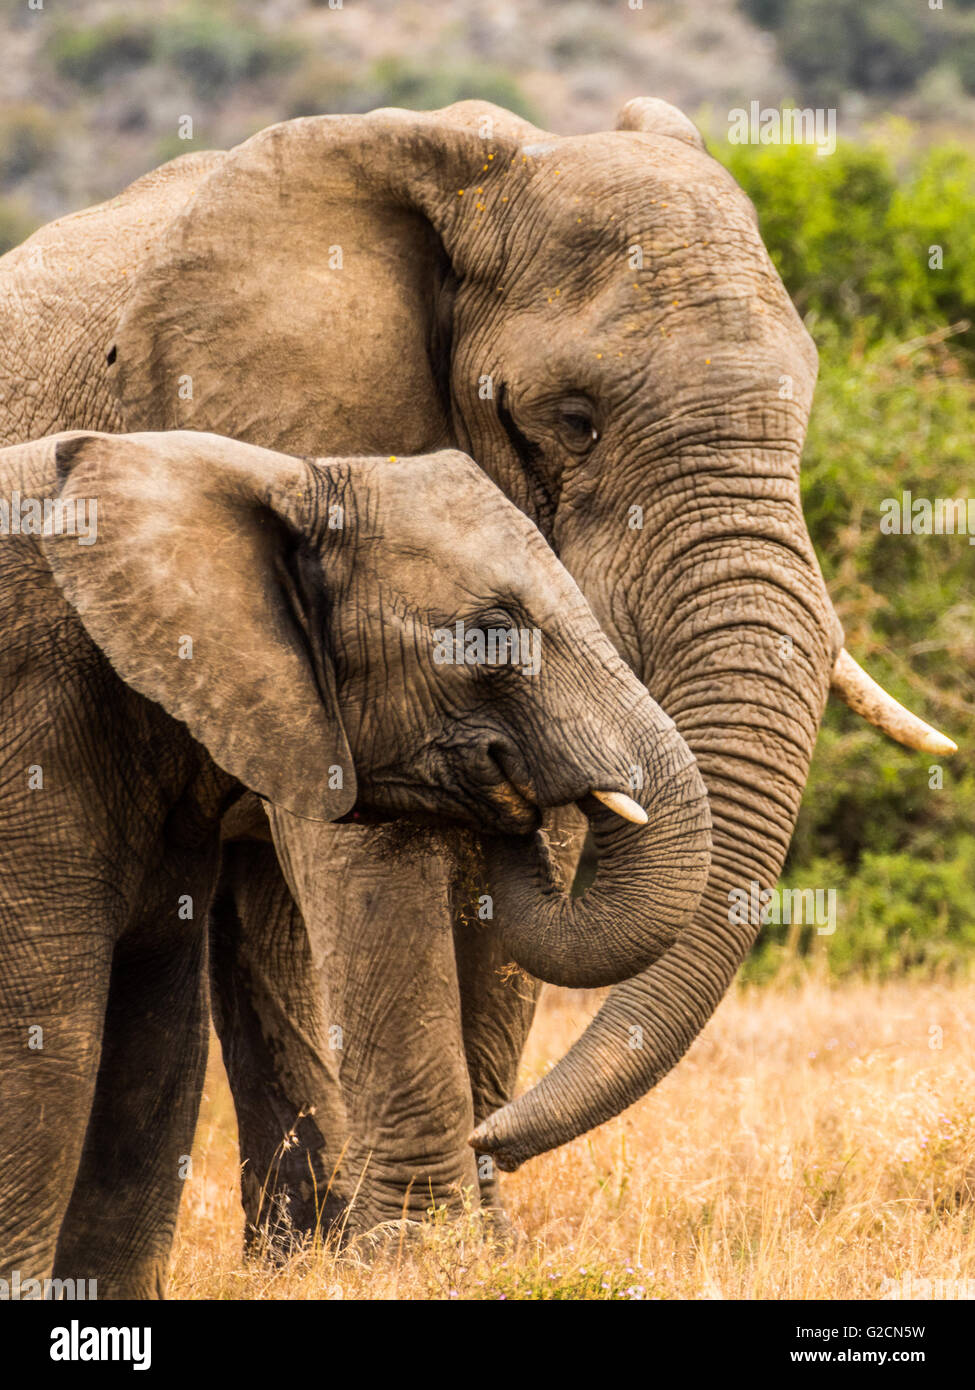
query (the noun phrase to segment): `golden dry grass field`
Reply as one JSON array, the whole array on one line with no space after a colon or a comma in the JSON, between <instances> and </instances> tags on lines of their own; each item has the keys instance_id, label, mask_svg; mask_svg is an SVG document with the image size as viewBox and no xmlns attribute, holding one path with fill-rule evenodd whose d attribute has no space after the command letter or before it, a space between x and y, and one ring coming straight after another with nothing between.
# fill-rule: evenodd
<instances>
[{"instance_id":1,"label":"golden dry grass field","mask_svg":"<svg viewBox=\"0 0 975 1390\"><path fill-rule=\"evenodd\" d=\"M958 1296L957 1286L922 1281L975 1281L975 990L960 983L833 984L808 979L797 987L738 988L679 1067L626 1116L501 1180L517 1236L502 1250L485 1240L476 1216L449 1222L435 1218L414 1241L393 1238L378 1256L314 1248L278 1270L242 1261L236 1138L229 1092L215 1045L174 1255L169 1297L181 1299L537 1299L782 1299L878 1298L897 1280L906 1296ZM539 1012L523 1066L522 1085L532 1082L569 1046L597 1005L597 996L550 991Z\"/></svg>"}]
</instances>

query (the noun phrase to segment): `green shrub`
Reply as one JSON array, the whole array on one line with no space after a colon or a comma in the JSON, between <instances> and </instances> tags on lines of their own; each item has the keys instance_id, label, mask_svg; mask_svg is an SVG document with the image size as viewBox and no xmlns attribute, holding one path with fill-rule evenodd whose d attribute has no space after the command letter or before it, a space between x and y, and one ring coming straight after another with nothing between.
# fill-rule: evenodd
<instances>
[{"instance_id":1,"label":"green shrub","mask_svg":"<svg viewBox=\"0 0 975 1390\"><path fill-rule=\"evenodd\" d=\"M152 60L154 43L152 26L145 21L121 17L116 17L97 23L74 27L59 23L53 30L47 46L48 56L58 75L86 87L100 86L113 75L146 65Z\"/></svg>"},{"instance_id":2,"label":"green shrub","mask_svg":"<svg viewBox=\"0 0 975 1390\"><path fill-rule=\"evenodd\" d=\"M902 96L936 60L941 35L935 15L912 0L827 0L790 0L780 22L780 54L810 97L834 103L844 90L851 89Z\"/></svg>"},{"instance_id":3,"label":"green shrub","mask_svg":"<svg viewBox=\"0 0 975 1390\"><path fill-rule=\"evenodd\" d=\"M871 337L920 325L924 329L975 316L975 158L959 146L936 147L917 157L898 181L886 150L840 142L832 155L820 156L808 145L723 145L714 150L756 204L765 243L800 311L831 320L848 332L862 318L872 321L857 327ZM942 268L931 267L932 247L942 247Z\"/></svg>"},{"instance_id":4,"label":"green shrub","mask_svg":"<svg viewBox=\"0 0 975 1390\"><path fill-rule=\"evenodd\" d=\"M975 159L964 149L952 145L932 148L895 192L890 204L887 223L891 238L891 253L895 268L895 289L913 309L914 315L928 314L952 321L965 317L975 317ZM944 265L940 270L929 268L930 247L941 247Z\"/></svg>"},{"instance_id":5,"label":"green shrub","mask_svg":"<svg viewBox=\"0 0 975 1390\"><path fill-rule=\"evenodd\" d=\"M176 13L160 22L155 37L154 52L156 59L187 78L200 97L219 95L236 83L257 80L272 73L286 71L300 61L301 47L290 38L272 37L253 25L223 18L219 13L204 9L189 9Z\"/></svg>"},{"instance_id":6,"label":"green shrub","mask_svg":"<svg viewBox=\"0 0 975 1390\"><path fill-rule=\"evenodd\" d=\"M970 888L975 878L975 840L970 837L959 841L948 856L936 861L910 854L866 854L854 874L830 859L814 860L804 871L783 878L783 888L835 890L836 924L832 934L819 934L813 924L796 930L780 924L762 927L745 976L753 981L765 980L815 952L834 975L868 974L881 978L907 973L942 975L968 972L975 957L975 899Z\"/></svg>"},{"instance_id":7,"label":"green shrub","mask_svg":"<svg viewBox=\"0 0 975 1390\"><path fill-rule=\"evenodd\" d=\"M205 5L191 5L153 20L117 17L88 26L57 25L48 43L47 54L58 75L86 87L100 87L117 74L152 64L167 64L173 72L185 77L202 99L218 97L236 83L253 81L276 72L283 72L300 61L301 50L296 40L268 34L254 23Z\"/></svg>"},{"instance_id":8,"label":"green shrub","mask_svg":"<svg viewBox=\"0 0 975 1390\"><path fill-rule=\"evenodd\" d=\"M898 97L910 92L921 77L940 63L952 65L970 91L975 77L975 20L973 0L949 3L944 10L933 11L921 0L741 0L743 10L755 23L776 33L780 57L797 79L804 99L835 105L846 90Z\"/></svg>"},{"instance_id":9,"label":"green shrub","mask_svg":"<svg viewBox=\"0 0 975 1390\"><path fill-rule=\"evenodd\" d=\"M0 184L12 183L33 173L51 156L56 143L55 124L50 114L41 107L33 105L8 107L0 113Z\"/></svg>"},{"instance_id":10,"label":"green shrub","mask_svg":"<svg viewBox=\"0 0 975 1390\"><path fill-rule=\"evenodd\" d=\"M40 220L34 216L24 203L10 199L0 199L0 255L17 246L36 230Z\"/></svg>"},{"instance_id":11,"label":"green shrub","mask_svg":"<svg viewBox=\"0 0 975 1390\"><path fill-rule=\"evenodd\" d=\"M741 7L745 14L756 24L763 28L776 30L780 27L789 4L789 0L741 0Z\"/></svg>"},{"instance_id":12,"label":"green shrub","mask_svg":"<svg viewBox=\"0 0 975 1390\"><path fill-rule=\"evenodd\" d=\"M765 978L799 955L819 954L834 972L965 969L975 958L975 770L965 752L975 746L975 593L972 551L965 536L884 535L879 526L881 502L906 490L927 498L971 495L971 423L975 415L975 384L945 344L902 350L894 338L865 349L825 322L819 326L821 370L803 462L803 500L807 521L851 650L894 695L951 733L963 752L946 760L907 751L888 741L835 701L828 704L782 882L793 887L837 887L842 915L835 936L825 938L806 928L791 942L785 927L765 928L749 969L753 978Z\"/></svg>"}]
</instances>

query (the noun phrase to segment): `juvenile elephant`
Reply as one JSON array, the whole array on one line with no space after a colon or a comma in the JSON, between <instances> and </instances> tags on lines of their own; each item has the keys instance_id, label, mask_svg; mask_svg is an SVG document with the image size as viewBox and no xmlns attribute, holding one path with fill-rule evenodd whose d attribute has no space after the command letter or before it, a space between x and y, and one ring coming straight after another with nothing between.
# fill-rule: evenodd
<instances>
[{"instance_id":1,"label":"juvenile elephant","mask_svg":"<svg viewBox=\"0 0 975 1390\"><path fill-rule=\"evenodd\" d=\"M185 1160L192 1142L205 1055L205 919L218 874L221 817L246 787L264 797L275 836L290 822L418 813L485 828L499 837L479 872L490 889L495 853L505 869L498 891L505 951L539 976L581 984L614 983L662 954L697 905L708 874L709 823L704 786L686 744L615 652L538 530L460 453L405 459L295 459L206 433L168 434L68 434L0 451L0 510L8 509L0 545L0 757L0 998L0 1265L34 1278L96 1278L101 1296L150 1294L161 1286ZM581 902L569 902L532 835L544 808L578 802L589 809L604 853L595 885ZM299 906L314 865L285 861ZM644 810L626 793L637 767ZM146 1138L161 1146L147 1163ZM392 928L384 950L400 949Z\"/></svg>"},{"instance_id":2,"label":"juvenile elephant","mask_svg":"<svg viewBox=\"0 0 975 1390\"><path fill-rule=\"evenodd\" d=\"M455 900L464 860L450 836L396 844L397 831L295 823L277 831L274 850L234 832L213 909L211 992L239 1120L247 1217L258 1222L264 1197L253 1175L275 1171L278 1195L298 1229L315 1228L323 1191L340 1155L364 1223L422 1209L479 1180L485 1201L497 1200L494 1175L621 1112L675 1064L716 1007L756 931L729 919L729 891L775 884L789 841L829 686L896 737L943 753L952 745L880 692L847 655L801 513L798 467L816 374L816 351L764 249L751 205L681 113L661 101L636 99L623 108L616 131L560 139L486 103L463 103L433 114L383 109L366 116L302 118L269 128L230 152L187 156L140 180L116 200L43 229L1 263L0 331L16 386L0 406L0 429L8 441L66 427L215 429L291 453L415 453L461 447L540 528L578 583L616 649L672 717L696 755L710 793L715 846L710 880L695 922L661 959L617 987L580 1043L533 1091L508 1105L534 1007L534 987L505 977L501 934L469 931ZM570 812L558 821L564 869L572 872L585 824ZM337 1073L325 1037L336 1026L346 1039ZM308 867L300 915L293 894L296 861ZM280 1140L300 1116L297 1144L280 1156ZM306 937L331 945L316 963ZM395 956L381 949L392 932L403 946Z\"/></svg>"}]
</instances>

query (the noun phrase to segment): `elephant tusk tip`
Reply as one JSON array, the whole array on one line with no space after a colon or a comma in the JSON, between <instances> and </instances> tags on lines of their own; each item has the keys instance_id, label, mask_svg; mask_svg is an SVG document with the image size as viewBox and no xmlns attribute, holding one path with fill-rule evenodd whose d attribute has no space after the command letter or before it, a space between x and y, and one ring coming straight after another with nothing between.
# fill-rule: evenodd
<instances>
[{"instance_id":1,"label":"elephant tusk tip","mask_svg":"<svg viewBox=\"0 0 975 1390\"><path fill-rule=\"evenodd\" d=\"M644 808L631 798L621 793L593 790L592 795L608 809L631 823L638 825L646 825L649 818Z\"/></svg>"},{"instance_id":2,"label":"elephant tusk tip","mask_svg":"<svg viewBox=\"0 0 975 1390\"><path fill-rule=\"evenodd\" d=\"M950 756L958 752L958 745L947 736L935 731L926 740L923 751L942 756Z\"/></svg>"},{"instance_id":3,"label":"elephant tusk tip","mask_svg":"<svg viewBox=\"0 0 975 1390\"><path fill-rule=\"evenodd\" d=\"M959 751L955 742L905 708L866 673L844 648L837 657L832 676L831 688L852 710L895 740L908 748L934 755L949 756Z\"/></svg>"}]
</instances>

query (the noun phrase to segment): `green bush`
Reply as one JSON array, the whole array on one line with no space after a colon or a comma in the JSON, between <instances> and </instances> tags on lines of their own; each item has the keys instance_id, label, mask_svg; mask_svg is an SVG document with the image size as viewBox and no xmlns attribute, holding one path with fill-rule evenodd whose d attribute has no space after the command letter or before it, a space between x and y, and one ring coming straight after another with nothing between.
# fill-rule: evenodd
<instances>
[{"instance_id":1,"label":"green bush","mask_svg":"<svg viewBox=\"0 0 975 1390\"><path fill-rule=\"evenodd\" d=\"M773 925L763 929L747 970L752 979L763 979L803 957L816 958L834 972L968 969L975 938L975 767L964 752L975 747L975 553L966 536L886 535L879 529L883 501L909 490L915 498L968 498L973 492L972 423L975 418L975 333L948 334L948 325L975 318L975 159L964 149L943 145L895 162L886 149L840 144L833 156L820 157L808 146L739 146L717 151L756 203L766 244L820 347L820 374L803 461L804 512L851 650L895 696L956 738L963 753L943 761L894 746L834 700L827 707L782 885L837 889L841 917L834 936ZM931 247L942 247L942 269L931 267Z\"/></svg>"},{"instance_id":2,"label":"green bush","mask_svg":"<svg viewBox=\"0 0 975 1390\"><path fill-rule=\"evenodd\" d=\"M973 0L950 3L942 11L932 11L923 0L742 0L743 11L757 24L776 33L780 57L795 76L805 99L834 105L847 90L899 97L910 92L924 74L940 63L952 65L969 91L975 90L975 24Z\"/></svg>"},{"instance_id":3,"label":"green bush","mask_svg":"<svg viewBox=\"0 0 975 1390\"><path fill-rule=\"evenodd\" d=\"M741 0L741 7L745 14L756 24L763 28L776 30L780 27L789 4L789 0Z\"/></svg>"},{"instance_id":4,"label":"green bush","mask_svg":"<svg viewBox=\"0 0 975 1390\"><path fill-rule=\"evenodd\" d=\"M905 302L914 305L914 315L939 316L950 321L975 316L975 160L966 150L953 146L932 148L895 192L889 208L888 224L898 290ZM942 270L929 269L930 247L941 247L944 265Z\"/></svg>"},{"instance_id":5,"label":"green bush","mask_svg":"<svg viewBox=\"0 0 975 1390\"><path fill-rule=\"evenodd\" d=\"M48 56L59 76L87 87L101 86L113 75L149 64L153 55L153 31L151 25L141 20L116 17L98 23L74 27L59 23L54 29L47 46Z\"/></svg>"},{"instance_id":6,"label":"green bush","mask_svg":"<svg viewBox=\"0 0 975 1390\"><path fill-rule=\"evenodd\" d=\"M253 23L209 6L193 5L151 21L143 18L112 18L93 25L77 26L58 24L47 44L48 57L58 75L86 87L100 87L117 74L153 64L163 64L187 79L201 98L217 98L237 83L257 80L270 74L284 71L300 62L301 48L294 39L270 35Z\"/></svg>"},{"instance_id":7,"label":"green bush","mask_svg":"<svg viewBox=\"0 0 975 1390\"><path fill-rule=\"evenodd\" d=\"M811 98L833 102L848 88L902 96L935 61L940 47L936 16L913 0L829 0L791 0L782 17L779 41L781 56Z\"/></svg>"},{"instance_id":8,"label":"green bush","mask_svg":"<svg viewBox=\"0 0 975 1390\"><path fill-rule=\"evenodd\" d=\"M958 842L947 856L934 861L910 853L892 854L866 853L854 873L830 859L815 860L801 872L785 876L781 887L835 891L836 923L833 934L820 934L813 925L790 930L785 924L762 926L745 977L760 982L791 968L797 959L818 955L833 975L866 974L881 978L907 973L942 975L968 972L975 957L975 841L970 836Z\"/></svg>"},{"instance_id":9,"label":"green bush","mask_svg":"<svg viewBox=\"0 0 975 1390\"><path fill-rule=\"evenodd\" d=\"M222 18L219 13L204 9L187 9L161 21L155 34L154 57L187 78L201 97L218 95L237 83L256 80L276 72L283 72L297 64L301 56L300 46L290 38L272 37L250 24Z\"/></svg>"},{"instance_id":10,"label":"green bush","mask_svg":"<svg viewBox=\"0 0 975 1390\"><path fill-rule=\"evenodd\" d=\"M929 328L964 318L975 319L975 158L959 146L936 147L917 157L898 180L887 153L881 148L840 142L832 155L821 156L808 145L724 145L715 150L756 205L766 246L801 312L828 319L850 332L858 320L869 319L857 329L871 337L919 325ZM942 268L931 267L932 247L941 247Z\"/></svg>"},{"instance_id":11,"label":"green bush","mask_svg":"<svg viewBox=\"0 0 975 1390\"><path fill-rule=\"evenodd\" d=\"M0 256L17 246L29 236L39 226L39 219L33 216L29 208L21 202L10 199L0 199Z\"/></svg>"},{"instance_id":12,"label":"green bush","mask_svg":"<svg viewBox=\"0 0 975 1390\"><path fill-rule=\"evenodd\" d=\"M803 500L807 521L851 650L894 695L952 734L963 753L942 760L900 749L833 700L827 708L782 883L795 887L837 887L842 913L836 934L827 938L807 929L791 940L786 927L765 928L749 969L753 978L765 978L798 954L819 953L834 972L965 969L975 958L975 769L965 752L975 746L975 593L972 550L966 536L886 535L880 531L881 503L906 491L928 498L971 495L971 423L975 416L975 383L946 345L902 347L889 337L866 349L823 321L819 326L821 370L803 462Z\"/></svg>"},{"instance_id":13,"label":"green bush","mask_svg":"<svg viewBox=\"0 0 975 1390\"><path fill-rule=\"evenodd\" d=\"M36 105L11 106L0 113L0 184L13 183L35 172L52 154L56 141L55 123L49 113Z\"/></svg>"}]
</instances>

